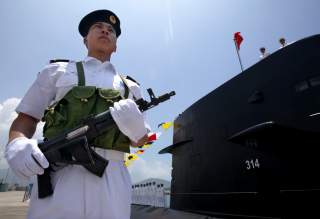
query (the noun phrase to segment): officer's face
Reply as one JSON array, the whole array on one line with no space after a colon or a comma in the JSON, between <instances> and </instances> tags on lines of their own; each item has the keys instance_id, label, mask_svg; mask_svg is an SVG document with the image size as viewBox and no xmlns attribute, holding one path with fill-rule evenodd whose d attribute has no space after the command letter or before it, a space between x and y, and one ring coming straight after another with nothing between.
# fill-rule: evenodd
<instances>
[{"instance_id":1,"label":"officer's face","mask_svg":"<svg viewBox=\"0 0 320 219\"><path fill-rule=\"evenodd\" d=\"M85 43L89 51L98 51L105 52L111 54L111 53L116 51L116 44L117 40L116 33L114 29L110 24L102 22L97 22L90 27L88 34L85 38Z\"/></svg>"}]
</instances>

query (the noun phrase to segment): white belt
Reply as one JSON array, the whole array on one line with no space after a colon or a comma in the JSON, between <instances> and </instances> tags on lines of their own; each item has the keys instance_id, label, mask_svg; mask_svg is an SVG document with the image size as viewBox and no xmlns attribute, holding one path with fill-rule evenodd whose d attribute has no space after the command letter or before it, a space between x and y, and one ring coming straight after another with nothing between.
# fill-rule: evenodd
<instances>
[{"instance_id":1,"label":"white belt","mask_svg":"<svg viewBox=\"0 0 320 219\"><path fill-rule=\"evenodd\" d=\"M124 152L116 151L117 150L104 149L95 147L94 149L99 155L103 157L107 160L113 160L120 161L124 161L125 155L125 153Z\"/></svg>"}]
</instances>

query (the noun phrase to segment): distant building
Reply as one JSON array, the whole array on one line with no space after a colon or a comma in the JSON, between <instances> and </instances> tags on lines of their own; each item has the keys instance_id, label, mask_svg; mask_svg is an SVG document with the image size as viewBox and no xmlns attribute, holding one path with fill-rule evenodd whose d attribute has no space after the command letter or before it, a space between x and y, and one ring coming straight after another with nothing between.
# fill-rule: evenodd
<instances>
[{"instance_id":1,"label":"distant building","mask_svg":"<svg viewBox=\"0 0 320 219\"><path fill-rule=\"evenodd\" d=\"M19 179L12 171L11 169L0 169L0 182L9 184L9 187L13 187L11 186L18 187L23 187L27 186L30 182L31 181L27 181Z\"/></svg>"},{"instance_id":2,"label":"distant building","mask_svg":"<svg viewBox=\"0 0 320 219\"><path fill-rule=\"evenodd\" d=\"M170 205L170 187L171 185L169 181L155 178L150 178L133 184L132 187L132 203L134 204L147 205L159 207L169 207Z\"/></svg>"}]
</instances>

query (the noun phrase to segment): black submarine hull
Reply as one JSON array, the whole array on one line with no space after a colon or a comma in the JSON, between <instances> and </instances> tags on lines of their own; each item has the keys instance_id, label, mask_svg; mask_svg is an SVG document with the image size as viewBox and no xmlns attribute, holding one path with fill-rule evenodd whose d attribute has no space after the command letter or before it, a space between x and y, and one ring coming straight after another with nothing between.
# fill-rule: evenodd
<instances>
[{"instance_id":1,"label":"black submarine hull","mask_svg":"<svg viewBox=\"0 0 320 219\"><path fill-rule=\"evenodd\" d=\"M173 145L164 149L159 153L172 153L171 208L179 210L215 216L228 217L287 218L293 215L318 214L315 200L319 198L320 182L317 173L320 167L317 150L319 146L320 128L320 54L318 49L320 45L320 35L316 35L295 42L275 52L225 83L193 104L176 118L174 122Z\"/></svg>"}]
</instances>

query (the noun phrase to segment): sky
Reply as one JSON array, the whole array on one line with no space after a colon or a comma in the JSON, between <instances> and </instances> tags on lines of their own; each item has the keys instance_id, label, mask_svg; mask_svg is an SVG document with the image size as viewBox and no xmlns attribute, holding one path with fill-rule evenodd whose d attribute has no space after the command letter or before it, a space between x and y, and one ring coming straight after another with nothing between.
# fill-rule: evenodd
<instances>
[{"instance_id":1,"label":"sky","mask_svg":"<svg viewBox=\"0 0 320 219\"><path fill-rule=\"evenodd\" d=\"M173 98L148 112L148 120L153 130L164 132L159 140L155 143L129 167L133 183L150 177L171 180L171 154L159 155L157 151L172 144L172 129L165 131L157 129L158 124L165 121L172 121L193 103L236 75L241 71L233 40L233 34L239 31L244 39L239 52L245 69L259 61L259 48L264 46L270 54L280 47L277 39L284 37L290 42L320 33L320 27L317 23L320 19L320 0L314 0L197 0L92 0L88 1L62 0L49 1L31 0L2 0L0 8L0 25L1 29L0 40L0 76L0 138L1 154L6 143L9 127L16 115L14 109L36 77L37 73L52 59L82 60L86 55L86 49L78 32L78 24L82 17L93 10L110 9L120 17L122 33L118 40L117 51L112 57L111 61L115 66L118 72L135 78L141 85L144 95L148 99L146 89L151 87L157 96L173 90L177 93ZM41 123L34 138L41 138ZM0 169L5 167L5 161L0 154Z\"/></svg>"}]
</instances>

